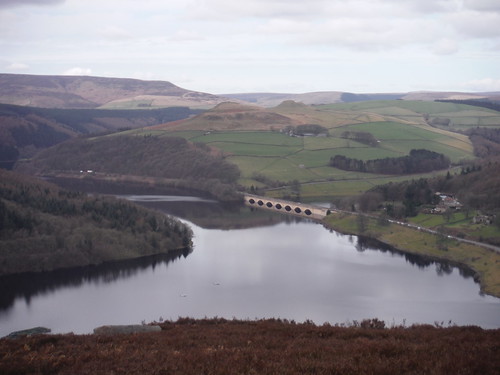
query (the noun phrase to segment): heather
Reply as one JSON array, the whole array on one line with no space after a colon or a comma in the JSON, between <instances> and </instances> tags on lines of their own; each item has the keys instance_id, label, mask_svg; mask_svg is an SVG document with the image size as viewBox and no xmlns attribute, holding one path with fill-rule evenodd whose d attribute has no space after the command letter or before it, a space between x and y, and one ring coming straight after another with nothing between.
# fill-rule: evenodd
<instances>
[{"instance_id":1,"label":"heather","mask_svg":"<svg viewBox=\"0 0 500 375\"><path fill-rule=\"evenodd\" d=\"M183 318L175 322L157 323L162 327L162 332L110 336L100 335L45 335L14 339L0 339L0 373L5 374L237 374L481 374L497 374L500 367L500 331L470 327L444 326L441 322L432 325L384 327L384 322L374 319L339 325L315 325L309 322L298 323L276 319L253 321L226 320L217 318L198 320Z\"/></svg>"}]
</instances>

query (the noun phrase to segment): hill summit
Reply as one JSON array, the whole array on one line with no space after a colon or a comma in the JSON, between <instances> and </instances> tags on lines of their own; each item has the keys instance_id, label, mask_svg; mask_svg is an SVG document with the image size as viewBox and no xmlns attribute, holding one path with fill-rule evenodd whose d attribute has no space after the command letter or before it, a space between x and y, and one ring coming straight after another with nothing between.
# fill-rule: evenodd
<instances>
[{"instance_id":1,"label":"hill summit","mask_svg":"<svg viewBox=\"0 0 500 375\"><path fill-rule=\"evenodd\" d=\"M137 108L183 106L196 107L206 106L211 107L225 100L214 95L184 89L166 81L145 81L136 79L81 76L65 76L0 74L0 103L35 107L56 108L93 108L102 107L119 109L123 108L130 109Z\"/></svg>"}]
</instances>

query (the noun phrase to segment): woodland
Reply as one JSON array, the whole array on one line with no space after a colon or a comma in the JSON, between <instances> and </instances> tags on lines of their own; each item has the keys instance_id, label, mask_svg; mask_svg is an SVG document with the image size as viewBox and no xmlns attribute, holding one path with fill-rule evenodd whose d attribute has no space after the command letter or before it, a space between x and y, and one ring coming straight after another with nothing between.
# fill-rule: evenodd
<instances>
[{"instance_id":1,"label":"woodland","mask_svg":"<svg viewBox=\"0 0 500 375\"><path fill-rule=\"evenodd\" d=\"M395 158L387 158L370 160L366 161L353 158L349 158L343 155L336 155L330 159L330 166L343 170L369 173L401 175L399 174L411 174L427 172L444 169L450 167L450 160L444 155L424 149L412 149L407 156Z\"/></svg>"},{"instance_id":2,"label":"woodland","mask_svg":"<svg viewBox=\"0 0 500 375\"><path fill-rule=\"evenodd\" d=\"M146 209L125 201L109 197L93 196L78 192L64 190L52 184L30 177L0 169L0 259L0 275L25 272L48 271L55 269L98 264L109 261L133 258L162 253L191 246L191 228L173 218Z\"/></svg>"},{"instance_id":3,"label":"woodland","mask_svg":"<svg viewBox=\"0 0 500 375\"><path fill-rule=\"evenodd\" d=\"M211 153L209 148L203 144L191 143L182 138L176 137L136 136L117 135L108 137L92 138L77 138L57 145L50 149L44 150L32 162L21 164L17 170L39 173L44 173L48 171L72 171L77 173L90 170L94 173L105 174L129 175L169 179L174 183L183 181L183 187L209 191L212 195L224 200L236 199L234 186L239 176L239 170L236 166L225 161L223 157L216 153Z\"/></svg>"}]
</instances>

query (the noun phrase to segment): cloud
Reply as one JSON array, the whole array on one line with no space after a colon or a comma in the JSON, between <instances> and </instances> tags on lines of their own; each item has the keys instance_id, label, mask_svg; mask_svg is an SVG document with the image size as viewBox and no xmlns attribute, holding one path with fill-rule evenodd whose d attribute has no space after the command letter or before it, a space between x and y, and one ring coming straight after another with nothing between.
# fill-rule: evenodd
<instances>
[{"instance_id":1,"label":"cloud","mask_svg":"<svg viewBox=\"0 0 500 375\"><path fill-rule=\"evenodd\" d=\"M456 53L459 49L458 45L456 41L450 39L444 38L434 43L432 50L435 54L440 55L450 55Z\"/></svg>"},{"instance_id":2,"label":"cloud","mask_svg":"<svg viewBox=\"0 0 500 375\"><path fill-rule=\"evenodd\" d=\"M196 32L188 30L179 30L169 37L168 40L173 41L179 42L186 41L195 41L204 40L204 37L203 37Z\"/></svg>"},{"instance_id":3,"label":"cloud","mask_svg":"<svg viewBox=\"0 0 500 375\"><path fill-rule=\"evenodd\" d=\"M443 34L442 27L432 19L406 19L374 17L369 19L363 19L347 17L342 17L318 23L292 20L271 20L264 26L260 27L258 31L268 35L276 34L288 36L290 42L298 44L313 45L339 46L348 48L353 50L372 51L403 48L413 44L432 43Z\"/></svg>"},{"instance_id":4,"label":"cloud","mask_svg":"<svg viewBox=\"0 0 500 375\"><path fill-rule=\"evenodd\" d=\"M404 44L426 43L433 46L436 40L451 39L458 40L458 36L469 38L494 38L500 35L500 13L494 12L500 9L500 1L494 0L330 0L248 0L242 3L231 0L196 0L190 10L191 14L213 21L222 21L229 24L253 20L255 29L263 33L298 38L305 43L334 44L364 50L369 49L374 50L388 48L397 48ZM449 43L446 49L441 41L440 45L434 46L436 53L454 50Z\"/></svg>"},{"instance_id":5,"label":"cloud","mask_svg":"<svg viewBox=\"0 0 500 375\"><path fill-rule=\"evenodd\" d=\"M482 79L472 80L464 84L464 87L468 90L479 92L483 92L500 91L500 79L488 78L484 78Z\"/></svg>"},{"instance_id":6,"label":"cloud","mask_svg":"<svg viewBox=\"0 0 500 375\"><path fill-rule=\"evenodd\" d=\"M468 37L477 38L483 38L500 37L500 13L490 12L466 11L461 12L450 15L448 19L451 25L461 34Z\"/></svg>"},{"instance_id":7,"label":"cloud","mask_svg":"<svg viewBox=\"0 0 500 375\"><path fill-rule=\"evenodd\" d=\"M62 73L63 75L74 76L87 75L91 75L92 73L91 69L89 68L74 67L67 70Z\"/></svg>"},{"instance_id":8,"label":"cloud","mask_svg":"<svg viewBox=\"0 0 500 375\"><path fill-rule=\"evenodd\" d=\"M125 40L133 38L132 34L126 30L122 28L114 26L106 26L106 27L102 29L97 33L101 36L107 39L116 40Z\"/></svg>"},{"instance_id":9,"label":"cloud","mask_svg":"<svg viewBox=\"0 0 500 375\"><path fill-rule=\"evenodd\" d=\"M500 2L497 0L465 0L464 5L469 9L481 11L491 11L500 12Z\"/></svg>"},{"instance_id":10,"label":"cloud","mask_svg":"<svg viewBox=\"0 0 500 375\"><path fill-rule=\"evenodd\" d=\"M233 17L241 17L245 18L256 17L261 18L294 16L303 18L312 15L316 15L323 11L328 1L324 0L311 0L307 1L299 0L249 0L242 2L231 0L195 0L190 8L190 12L195 18L212 19L227 19Z\"/></svg>"},{"instance_id":11,"label":"cloud","mask_svg":"<svg viewBox=\"0 0 500 375\"><path fill-rule=\"evenodd\" d=\"M56 5L64 3L67 0L0 0L0 8L9 8L21 6L26 5L38 5L42 6L47 5Z\"/></svg>"},{"instance_id":12,"label":"cloud","mask_svg":"<svg viewBox=\"0 0 500 375\"><path fill-rule=\"evenodd\" d=\"M26 64L22 63L18 63L14 62L6 66L6 70L13 71L18 71L25 70L29 69L29 66Z\"/></svg>"},{"instance_id":13,"label":"cloud","mask_svg":"<svg viewBox=\"0 0 500 375\"><path fill-rule=\"evenodd\" d=\"M291 17L300 19L311 18L317 19L322 18L342 17L363 18L377 17L387 15L396 15L409 17L417 15L429 15L433 13L439 13L452 11L457 8L457 0L347 0L311 0L307 1L299 0L247 0L243 2L236 2L232 0L194 0L190 10L191 14L203 18L223 19L231 17L258 18L281 17Z\"/></svg>"}]
</instances>

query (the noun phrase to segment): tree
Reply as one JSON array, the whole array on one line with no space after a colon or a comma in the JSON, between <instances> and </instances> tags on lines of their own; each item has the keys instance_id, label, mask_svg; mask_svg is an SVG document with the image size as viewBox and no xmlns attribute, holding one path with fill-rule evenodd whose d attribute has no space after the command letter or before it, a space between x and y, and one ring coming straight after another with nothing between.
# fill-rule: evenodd
<instances>
[{"instance_id":1,"label":"tree","mask_svg":"<svg viewBox=\"0 0 500 375\"><path fill-rule=\"evenodd\" d=\"M439 250L447 251L448 249L447 244L448 240L448 236L445 233L443 226L439 226L437 229L436 240L436 245Z\"/></svg>"},{"instance_id":2,"label":"tree","mask_svg":"<svg viewBox=\"0 0 500 375\"><path fill-rule=\"evenodd\" d=\"M365 215L363 214L358 214L356 220L358 230L360 233L364 233L367 229L367 219Z\"/></svg>"}]
</instances>

